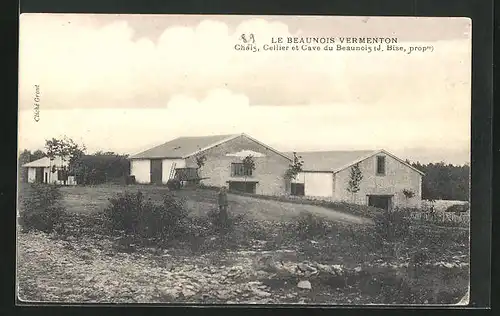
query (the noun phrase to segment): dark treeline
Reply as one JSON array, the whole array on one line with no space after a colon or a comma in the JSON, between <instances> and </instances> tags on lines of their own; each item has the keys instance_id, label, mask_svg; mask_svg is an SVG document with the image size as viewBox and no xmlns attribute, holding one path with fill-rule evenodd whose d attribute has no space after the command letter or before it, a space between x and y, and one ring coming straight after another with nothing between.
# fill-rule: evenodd
<instances>
[{"instance_id":1,"label":"dark treeline","mask_svg":"<svg viewBox=\"0 0 500 316\"><path fill-rule=\"evenodd\" d=\"M99 184L109 182L123 182L125 177L129 176L130 164L126 155L122 155L111 152L98 152L91 155L84 155L77 161L74 167L74 174L78 184Z\"/></svg>"},{"instance_id":2,"label":"dark treeline","mask_svg":"<svg viewBox=\"0 0 500 316\"><path fill-rule=\"evenodd\" d=\"M470 170L469 165L456 166L451 164L445 164L444 162L436 163L422 164L418 163L411 163L411 165L425 173L422 180L422 199L435 200L441 199L446 200L456 200L469 201Z\"/></svg>"}]
</instances>

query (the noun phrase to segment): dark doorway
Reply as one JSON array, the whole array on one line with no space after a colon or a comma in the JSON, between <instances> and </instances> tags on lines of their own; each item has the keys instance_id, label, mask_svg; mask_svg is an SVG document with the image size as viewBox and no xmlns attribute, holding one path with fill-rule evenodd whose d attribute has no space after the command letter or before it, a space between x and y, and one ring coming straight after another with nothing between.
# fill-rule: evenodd
<instances>
[{"instance_id":1,"label":"dark doorway","mask_svg":"<svg viewBox=\"0 0 500 316\"><path fill-rule=\"evenodd\" d=\"M229 190L231 191L235 191L255 194L256 192L256 182L244 182L234 181L230 181L229 184Z\"/></svg>"},{"instance_id":2,"label":"dark doorway","mask_svg":"<svg viewBox=\"0 0 500 316\"><path fill-rule=\"evenodd\" d=\"M392 196L388 195L369 195L368 198L368 205L374 207L386 210L388 210L391 208Z\"/></svg>"},{"instance_id":3,"label":"dark doorway","mask_svg":"<svg viewBox=\"0 0 500 316\"><path fill-rule=\"evenodd\" d=\"M35 169L35 183L43 183L44 181L44 172L43 167L38 167L36 168Z\"/></svg>"},{"instance_id":4,"label":"dark doorway","mask_svg":"<svg viewBox=\"0 0 500 316\"><path fill-rule=\"evenodd\" d=\"M160 159L153 159L151 160L150 161L150 182L153 184L162 184L162 160Z\"/></svg>"},{"instance_id":5,"label":"dark doorway","mask_svg":"<svg viewBox=\"0 0 500 316\"><path fill-rule=\"evenodd\" d=\"M304 196L305 194L305 185L302 183L291 183L291 195L300 196Z\"/></svg>"}]
</instances>

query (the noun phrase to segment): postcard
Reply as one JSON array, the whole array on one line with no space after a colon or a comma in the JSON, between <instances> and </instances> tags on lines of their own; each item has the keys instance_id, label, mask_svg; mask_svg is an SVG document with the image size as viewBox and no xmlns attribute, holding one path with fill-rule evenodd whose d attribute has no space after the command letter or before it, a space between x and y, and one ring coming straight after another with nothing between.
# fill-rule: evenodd
<instances>
[{"instance_id":1,"label":"postcard","mask_svg":"<svg viewBox=\"0 0 500 316\"><path fill-rule=\"evenodd\" d=\"M24 14L20 16L18 166L17 297L20 303L141 303L186 304L412 305L419 306L468 304L469 284L471 65L471 19L465 18L306 16L47 14Z\"/></svg>"}]
</instances>

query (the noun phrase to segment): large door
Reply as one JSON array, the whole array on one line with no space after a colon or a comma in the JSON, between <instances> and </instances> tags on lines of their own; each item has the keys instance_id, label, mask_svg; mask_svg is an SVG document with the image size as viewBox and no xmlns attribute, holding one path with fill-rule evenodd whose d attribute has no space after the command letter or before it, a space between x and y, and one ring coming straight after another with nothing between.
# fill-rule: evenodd
<instances>
[{"instance_id":1,"label":"large door","mask_svg":"<svg viewBox=\"0 0 500 316\"><path fill-rule=\"evenodd\" d=\"M369 195L368 198L368 205L374 207L382 209L389 210L392 206L392 196L388 195Z\"/></svg>"},{"instance_id":2,"label":"large door","mask_svg":"<svg viewBox=\"0 0 500 316\"><path fill-rule=\"evenodd\" d=\"M162 160L160 159L152 159L150 165L150 182L153 184L162 184Z\"/></svg>"},{"instance_id":3,"label":"large door","mask_svg":"<svg viewBox=\"0 0 500 316\"><path fill-rule=\"evenodd\" d=\"M302 196L306 195L305 194L305 185L302 183L291 183L291 195Z\"/></svg>"},{"instance_id":4,"label":"large door","mask_svg":"<svg viewBox=\"0 0 500 316\"><path fill-rule=\"evenodd\" d=\"M234 181L230 181L229 184L229 190L232 191L236 191L255 194L256 192L256 182L250 182Z\"/></svg>"},{"instance_id":5,"label":"large door","mask_svg":"<svg viewBox=\"0 0 500 316\"><path fill-rule=\"evenodd\" d=\"M44 172L43 167L38 167L36 168L35 169L35 183L43 183L44 181Z\"/></svg>"}]
</instances>

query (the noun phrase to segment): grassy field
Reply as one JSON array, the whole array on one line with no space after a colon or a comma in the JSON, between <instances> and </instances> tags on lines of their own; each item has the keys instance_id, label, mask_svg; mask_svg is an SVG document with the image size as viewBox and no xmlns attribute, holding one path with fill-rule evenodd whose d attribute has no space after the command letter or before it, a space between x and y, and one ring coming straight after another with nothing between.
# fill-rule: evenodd
<instances>
[{"instance_id":1,"label":"grassy field","mask_svg":"<svg viewBox=\"0 0 500 316\"><path fill-rule=\"evenodd\" d=\"M161 202L165 195L172 195L181 198L185 201L187 209L194 215L205 215L209 210L217 208L217 192L212 190L200 189L185 189L177 191L169 191L166 187L146 185L121 186L117 185L99 185L101 186L75 187L62 187L61 190L63 192L64 204L69 212L76 213L89 213L98 211L104 209L107 205L108 199L120 193L141 191L149 198L156 202ZM258 220L265 220L282 221L291 219L296 217L302 212L308 212L315 215L329 219L348 223L363 224L370 224L372 221L370 219L318 206L273 201L237 195L229 194L228 196L230 213L239 214L243 214L251 218Z\"/></svg>"}]
</instances>

